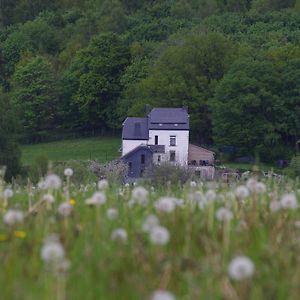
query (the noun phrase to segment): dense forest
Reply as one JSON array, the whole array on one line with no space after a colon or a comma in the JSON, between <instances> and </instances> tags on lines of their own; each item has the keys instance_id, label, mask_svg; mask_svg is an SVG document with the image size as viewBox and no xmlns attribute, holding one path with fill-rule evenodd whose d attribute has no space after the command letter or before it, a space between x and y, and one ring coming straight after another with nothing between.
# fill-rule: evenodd
<instances>
[{"instance_id":1,"label":"dense forest","mask_svg":"<svg viewBox=\"0 0 300 300\"><path fill-rule=\"evenodd\" d=\"M0 113L0 153L13 153L15 135L22 142L36 142L71 134L112 133L120 128L125 117L131 115L143 115L145 103L154 106L188 106L191 118L191 137L199 143L225 149L234 149L235 155L255 155L266 161L273 161L280 158L289 158L295 153L300 133L300 0L60 0L0 0Z\"/></svg>"}]
</instances>

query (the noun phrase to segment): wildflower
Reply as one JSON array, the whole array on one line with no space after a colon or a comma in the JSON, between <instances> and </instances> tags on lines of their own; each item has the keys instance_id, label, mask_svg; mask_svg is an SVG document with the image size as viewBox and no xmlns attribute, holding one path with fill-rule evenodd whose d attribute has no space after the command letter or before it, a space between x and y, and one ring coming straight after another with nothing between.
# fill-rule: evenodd
<instances>
[{"instance_id":1,"label":"wildflower","mask_svg":"<svg viewBox=\"0 0 300 300\"><path fill-rule=\"evenodd\" d=\"M197 184L195 181L191 181L190 183L190 187L193 188L194 188L198 185Z\"/></svg>"},{"instance_id":2,"label":"wildflower","mask_svg":"<svg viewBox=\"0 0 300 300\"><path fill-rule=\"evenodd\" d=\"M3 195L4 198L7 199L11 198L13 195L13 191L9 188L8 188L4 190Z\"/></svg>"},{"instance_id":3,"label":"wildflower","mask_svg":"<svg viewBox=\"0 0 300 300\"><path fill-rule=\"evenodd\" d=\"M4 223L10 226L12 226L23 221L24 217L23 212L22 212L18 210L8 210L5 214L3 218Z\"/></svg>"},{"instance_id":4,"label":"wildflower","mask_svg":"<svg viewBox=\"0 0 300 300\"><path fill-rule=\"evenodd\" d=\"M249 191L247 187L243 185L239 186L235 189L235 194L238 199L242 200L248 197L249 195Z\"/></svg>"},{"instance_id":5,"label":"wildflower","mask_svg":"<svg viewBox=\"0 0 300 300\"><path fill-rule=\"evenodd\" d=\"M143 206L146 206L148 203L148 197L149 193L145 188L138 186L140 187L135 187L132 191L132 199L136 201L135 202Z\"/></svg>"},{"instance_id":6,"label":"wildflower","mask_svg":"<svg viewBox=\"0 0 300 300\"><path fill-rule=\"evenodd\" d=\"M247 180L246 185L249 190L253 193L254 192L256 192L256 188L257 182L254 178L251 178Z\"/></svg>"},{"instance_id":7,"label":"wildflower","mask_svg":"<svg viewBox=\"0 0 300 300\"><path fill-rule=\"evenodd\" d=\"M175 203L174 198L166 197L162 197L155 203L155 207L159 212L163 212L170 213L174 211L175 207Z\"/></svg>"},{"instance_id":8,"label":"wildflower","mask_svg":"<svg viewBox=\"0 0 300 300\"><path fill-rule=\"evenodd\" d=\"M215 200L216 196L216 192L213 190L208 190L205 194L206 200L209 202L211 202Z\"/></svg>"},{"instance_id":9,"label":"wildflower","mask_svg":"<svg viewBox=\"0 0 300 300\"><path fill-rule=\"evenodd\" d=\"M158 290L154 292L151 297L151 300L176 300L175 296L171 293L169 291L163 290Z\"/></svg>"},{"instance_id":10,"label":"wildflower","mask_svg":"<svg viewBox=\"0 0 300 300\"><path fill-rule=\"evenodd\" d=\"M244 280L250 278L251 278L254 273L255 269L253 262L247 257L243 256L238 256L233 259L230 263L228 269L228 273L231 278L238 281Z\"/></svg>"},{"instance_id":11,"label":"wildflower","mask_svg":"<svg viewBox=\"0 0 300 300\"><path fill-rule=\"evenodd\" d=\"M168 243L170 238L170 236L169 231L165 228L161 226L155 226L150 232L150 240L153 244L158 245L164 245Z\"/></svg>"},{"instance_id":12,"label":"wildflower","mask_svg":"<svg viewBox=\"0 0 300 300\"><path fill-rule=\"evenodd\" d=\"M142 226L142 230L145 232L149 232L155 227L159 225L159 218L158 220L157 216L153 215L149 215L145 220Z\"/></svg>"},{"instance_id":13,"label":"wildflower","mask_svg":"<svg viewBox=\"0 0 300 300\"><path fill-rule=\"evenodd\" d=\"M255 192L258 194L264 194L266 191L266 187L264 183L260 182L258 182L255 187Z\"/></svg>"},{"instance_id":14,"label":"wildflower","mask_svg":"<svg viewBox=\"0 0 300 300\"><path fill-rule=\"evenodd\" d=\"M98 189L101 190L106 190L108 188L109 184L107 180L105 179L103 179L99 181L98 184Z\"/></svg>"},{"instance_id":15,"label":"wildflower","mask_svg":"<svg viewBox=\"0 0 300 300\"><path fill-rule=\"evenodd\" d=\"M69 202L72 206L75 206L76 204L76 200L72 198L71 199L70 197Z\"/></svg>"},{"instance_id":16,"label":"wildflower","mask_svg":"<svg viewBox=\"0 0 300 300\"><path fill-rule=\"evenodd\" d=\"M126 230L122 228L118 228L113 231L111 235L111 239L115 241L127 242L128 236L128 235Z\"/></svg>"},{"instance_id":17,"label":"wildflower","mask_svg":"<svg viewBox=\"0 0 300 300\"><path fill-rule=\"evenodd\" d=\"M67 217L71 214L73 210L73 206L67 201L65 202L64 202L59 205L58 210L59 214L65 217Z\"/></svg>"},{"instance_id":18,"label":"wildflower","mask_svg":"<svg viewBox=\"0 0 300 300\"><path fill-rule=\"evenodd\" d=\"M176 206L181 207L185 206L184 205L184 200L182 199L178 199L174 198L174 202Z\"/></svg>"},{"instance_id":19,"label":"wildflower","mask_svg":"<svg viewBox=\"0 0 300 300\"><path fill-rule=\"evenodd\" d=\"M42 181L39 181L37 187L38 185L38 189L43 190L47 189L46 182L44 180L40 180Z\"/></svg>"},{"instance_id":20,"label":"wildflower","mask_svg":"<svg viewBox=\"0 0 300 300\"><path fill-rule=\"evenodd\" d=\"M114 208L110 208L108 209L107 210L107 215L108 219L112 220L117 218L118 216L118 210Z\"/></svg>"},{"instance_id":21,"label":"wildflower","mask_svg":"<svg viewBox=\"0 0 300 300\"><path fill-rule=\"evenodd\" d=\"M222 221L230 221L233 217L233 213L228 208L222 207L223 208L219 208L216 212L216 216L217 220Z\"/></svg>"},{"instance_id":22,"label":"wildflower","mask_svg":"<svg viewBox=\"0 0 300 300\"><path fill-rule=\"evenodd\" d=\"M53 195L49 194L45 194L42 198L42 202L43 201L47 203L51 204L53 203L55 199L54 199Z\"/></svg>"},{"instance_id":23,"label":"wildflower","mask_svg":"<svg viewBox=\"0 0 300 300\"><path fill-rule=\"evenodd\" d=\"M43 246L41 250L41 258L47 263L57 263L64 260L65 254L64 248L63 247L56 237L52 237L46 241Z\"/></svg>"},{"instance_id":24,"label":"wildflower","mask_svg":"<svg viewBox=\"0 0 300 300\"><path fill-rule=\"evenodd\" d=\"M92 198L86 200L85 203L88 205L102 205L106 203L106 195L102 192L97 192L93 194Z\"/></svg>"},{"instance_id":25,"label":"wildflower","mask_svg":"<svg viewBox=\"0 0 300 300\"><path fill-rule=\"evenodd\" d=\"M73 174L73 170L70 168L66 168L64 171L64 175L67 177L71 177Z\"/></svg>"},{"instance_id":26,"label":"wildflower","mask_svg":"<svg viewBox=\"0 0 300 300\"><path fill-rule=\"evenodd\" d=\"M280 202L276 200L272 200L270 203L269 208L270 206L270 211L275 212L279 211L281 208L281 204Z\"/></svg>"},{"instance_id":27,"label":"wildflower","mask_svg":"<svg viewBox=\"0 0 300 300\"><path fill-rule=\"evenodd\" d=\"M61 181L60 177L54 174L50 174L52 175L48 175L45 179L45 187L49 189L59 189L61 186Z\"/></svg>"},{"instance_id":28,"label":"wildflower","mask_svg":"<svg viewBox=\"0 0 300 300\"><path fill-rule=\"evenodd\" d=\"M0 234L0 242L3 242L8 240L8 235L6 234Z\"/></svg>"},{"instance_id":29,"label":"wildflower","mask_svg":"<svg viewBox=\"0 0 300 300\"><path fill-rule=\"evenodd\" d=\"M297 199L295 195L296 194L290 193L283 195L283 196L280 201L281 205L282 208L287 209L296 209L298 206Z\"/></svg>"},{"instance_id":30,"label":"wildflower","mask_svg":"<svg viewBox=\"0 0 300 300\"><path fill-rule=\"evenodd\" d=\"M15 231L14 233L15 237L24 239L26 236L26 232L22 231Z\"/></svg>"}]
</instances>

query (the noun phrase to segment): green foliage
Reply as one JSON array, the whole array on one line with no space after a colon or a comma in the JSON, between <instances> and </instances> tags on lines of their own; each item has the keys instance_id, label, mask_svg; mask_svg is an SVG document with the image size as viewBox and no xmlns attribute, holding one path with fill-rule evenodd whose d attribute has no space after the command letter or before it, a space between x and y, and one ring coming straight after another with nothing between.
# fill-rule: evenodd
<instances>
[{"instance_id":1,"label":"green foliage","mask_svg":"<svg viewBox=\"0 0 300 300\"><path fill-rule=\"evenodd\" d=\"M30 58L25 57L17 66L13 79L13 85L14 89L13 98L20 111L22 124L26 133L34 138L41 138L56 122L58 115L59 100L57 84L52 66L45 58L41 57Z\"/></svg>"},{"instance_id":2,"label":"green foliage","mask_svg":"<svg viewBox=\"0 0 300 300\"><path fill-rule=\"evenodd\" d=\"M286 174L292 178L299 177L300 177L300 155L297 155L292 158L292 159L289 166L286 171Z\"/></svg>"},{"instance_id":3,"label":"green foliage","mask_svg":"<svg viewBox=\"0 0 300 300\"><path fill-rule=\"evenodd\" d=\"M15 112L15 109L11 103L10 99L4 93L0 93L0 153L0 166L6 166L7 168L5 176L7 180L9 180L17 175L20 170L20 151L18 146L16 142L16 134L18 130L18 117Z\"/></svg>"}]
</instances>

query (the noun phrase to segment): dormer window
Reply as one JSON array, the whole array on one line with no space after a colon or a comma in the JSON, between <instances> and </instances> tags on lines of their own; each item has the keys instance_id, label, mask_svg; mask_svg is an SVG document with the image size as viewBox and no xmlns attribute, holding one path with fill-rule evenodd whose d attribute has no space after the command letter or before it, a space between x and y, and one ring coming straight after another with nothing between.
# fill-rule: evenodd
<instances>
[{"instance_id":1,"label":"dormer window","mask_svg":"<svg viewBox=\"0 0 300 300\"><path fill-rule=\"evenodd\" d=\"M176 146L176 136L170 136L170 146Z\"/></svg>"},{"instance_id":2,"label":"dormer window","mask_svg":"<svg viewBox=\"0 0 300 300\"><path fill-rule=\"evenodd\" d=\"M160 123L159 122L159 126L162 126L164 124Z\"/></svg>"},{"instance_id":3,"label":"dormer window","mask_svg":"<svg viewBox=\"0 0 300 300\"><path fill-rule=\"evenodd\" d=\"M178 124L176 123L173 125L176 127L178 127Z\"/></svg>"}]
</instances>

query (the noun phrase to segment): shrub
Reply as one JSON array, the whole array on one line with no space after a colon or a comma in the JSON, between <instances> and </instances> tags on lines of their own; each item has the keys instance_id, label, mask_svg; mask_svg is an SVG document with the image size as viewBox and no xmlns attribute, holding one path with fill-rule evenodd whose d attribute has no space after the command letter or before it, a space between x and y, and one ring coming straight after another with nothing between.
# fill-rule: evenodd
<instances>
[{"instance_id":1,"label":"shrub","mask_svg":"<svg viewBox=\"0 0 300 300\"><path fill-rule=\"evenodd\" d=\"M111 182L123 182L125 179L128 173L128 165L123 162L119 160L115 160L105 164L101 164L95 161L91 162L89 167L92 172L99 178L97 179L101 179L105 178Z\"/></svg>"},{"instance_id":2,"label":"shrub","mask_svg":"<svg viewBox=\"0 0 300 300\"><path fill-rule=\"evenodd\" d=\"M150 168L146 170L144 177L151 181L152 184L167 184L165 183L179 184L177 183L183 184L190 180L192 180L194 176L194 172L190 169L175 165L172 165L168 163L164 163L160 165L155 165Z\"/></svg>"},{"instance_id":3,"label":"shrub","mask_svg":"<svg viewBox=\"0 0 300 300\"><path fill-rule=\"evenodd\" d=\"M299 177L300 175L300 155L297 155L293 157L290 163L290 165L286 170L286 174L291 177Z\"/></svg>"}]
</instances>

